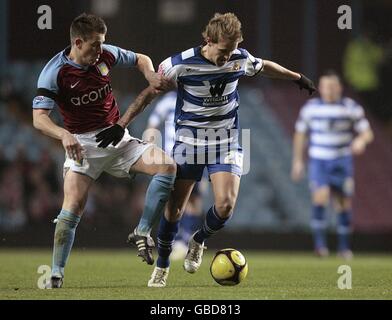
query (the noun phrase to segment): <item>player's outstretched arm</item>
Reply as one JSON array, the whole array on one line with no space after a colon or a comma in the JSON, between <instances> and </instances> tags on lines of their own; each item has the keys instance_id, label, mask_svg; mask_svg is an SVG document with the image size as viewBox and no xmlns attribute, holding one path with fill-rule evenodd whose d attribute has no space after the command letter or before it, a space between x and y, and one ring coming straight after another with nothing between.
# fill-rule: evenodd
<instances>
[{"instance_id":1,"label":"player's outstretched arm","mask_svg":"<svg viewBox=\"0 0 392 320\"><path fill-rule=\"evenodd\" d=\"M140 93L116 124L102 131L96 135L96 142L99 142L98 147L106 148L110 144L116 146L121 140L125 132L125 128L130 124L137 115L143 111L146 107L159 93L153 87L149 86Z\"/></svg>"},{"instance_id":2,"label":"player's outstretched arm","mask_svg":"<svg viewBox=\"0 0 392 320\"><path fill-rule=\"evenodd\" d=\"M158 73L156 73L151 59L146 55L137 53L137 68L142 72L146 79L149 83L151 87L161 92L164 91L170 91L173 87L173 83L169 79Z\"/></svg>"},{"instance_id":3,"label":"player's outstretched arm","mask_svg":"<svg viewBox=\"0 0 392 320\"><path fill-rule=\"evenodd\" d=\"M274 62L268 60L264 60L263 71L262 69L261 74L267 77L286 80L292 80L298 85L301 90L306 89L309 93L310 96L316 89L312 81L302 74L301 73L297 73L285 68L282 66Z\"/></svg>"},{"instance_id":4,"label":"player's outstretched arm","mask_svg":"<svg viewBox=\"0 0 392 320\"><path fill-rule=\"evenodd\" d=\"M81 161L83 157L82 154L82 147L76 139L70 132L63 128L57 125L51 120L49 116L50 110L42 109L33 109L33 126L37 129L44 133L44 134L56 139L61 140L64 148L70 158L77 161Z\"/></svg>"},{"instance_id":5,"label":"player's outstretched arm","mask_svg":"<svg viewBox=\"0 0 392 320\"><path fill-rule=\"evenodd\" d=\"M124 128L128 126L138 114L142 112L146 107L146 106L150 104L155 97L159 95L160 94L156 92L156 90L150 86L146 88L137 96L137 97L134 102L130 105L124 114L117 123L120 125Z\"/></svg>"}]
</instances>

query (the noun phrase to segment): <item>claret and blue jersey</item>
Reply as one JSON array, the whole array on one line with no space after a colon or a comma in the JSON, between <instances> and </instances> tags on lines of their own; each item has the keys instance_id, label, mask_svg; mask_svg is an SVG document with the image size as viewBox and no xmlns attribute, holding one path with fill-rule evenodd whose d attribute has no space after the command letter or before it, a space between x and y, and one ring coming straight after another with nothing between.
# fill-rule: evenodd
<instances>
[{"instance_id":1,"label":"claret and blue jersey","mask_svg":"<svg viewBox=\"0 0 392 320\"><path fill-rule=\"evenodd\" d=\"M83 66L77 64L68 58L69 53L71 48L69 47L57 54L46 65L39 76L37 94L33 101L33 108L38 109L46 109L51 110L57 105L63 117L65 128L72 133L82 133L89 132L112 125L118 121L120 115L118 106L112 92L112 88L110 82L110 70L115 66L135 66L137 62L137 58L135 53L112 45L103 45L103 51L95 65Z\"/></svg>"},{"instance_id":2,"label":"claret and blue jersey","mask_svg":"<svg viewBox=\"0 0 392 320\"><path fill-rule=\"evenodd\" d=\"M312 189L327 185L334 187L348 194L352 193L353 164L352 159L351 144L355 135L369 129L369 122L365 117L363 108L352 99L345 97L334 103L326 103L320 98L310 99L302 108L298 119L296 123L296 131L308 134L309 140L308 152L309 158L309 178Z\"/></svg>"},{"instance_id":3,"label":"claret and blue jersey","mask_svg":"<svg viewBox=\"0 0 392 320\"><path fill-rule=\"evenodd\" d=\"M201 55L201 47L195 47L168 58L162 62L159 68L159 72L177 82L178 88L175 116L176 140L173 153L176 161L185 153L192 156L200 153L209 154L213 153L217 156L208 157L207 166L210 174L215 171L229 171L240 175L242 168L242 151L238 141L239 120L238 116L239 96L237 88L239 79L243 76L254 76L263 69L263 60L252 56L247 50L239 48L234 51L229 61L222 66L217 66ZM180 166L180 176L199 179L200 171L206 167L194 158L193 167ZM193 172L187 172L189 168ZM197 175L193 173L196 169Z\"/></svg>"}]
</instances>

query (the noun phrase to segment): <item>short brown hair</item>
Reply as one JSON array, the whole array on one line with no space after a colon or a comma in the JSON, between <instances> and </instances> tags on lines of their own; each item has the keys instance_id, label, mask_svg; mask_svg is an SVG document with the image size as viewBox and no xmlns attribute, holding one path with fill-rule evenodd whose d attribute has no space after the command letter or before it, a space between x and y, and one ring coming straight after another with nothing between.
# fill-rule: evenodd
<instances>
[{"instance_id":1,"label":"short brown hair","mask_svg":"<svg viewBox=\"0 0 392 320\"><path fill-rule=\"evenodd\" d=\"M83 13L74 19L71 25L70 30L70 35L71 41L78 37L82 38L83 40L87 40L92 33L96 32L100 34L106 34L107 30L106 24L103 19L97 16L90 14Z\"/></svg>"},{"instance_id":2,"label":"short brown hair","mask_svg":"<svg viewBox=\"0 0 392 320\"><path fill-rule=\"evenodd\" d=\"M343 84L342 81L341 77L339 75L335 70L331 69L327 70L320 75L320 80L323 77L333 77L337 79L340 84Z\"/></svg>"},{"instance_id":3,"label":"short brown hair","mask_svg":"<svg viewBox=\"0 0 392 320\"><path fill-rule=\"evenodd\" d=\"M210 20L202 34L202 36L206 42L208 37L212 42L217 43L220 38L241 42L243 39L241 27L241 23L237 17L234 13L227 13L223 14L219 13L215 13L214 17L210 19Z\"/></svg>"}]
</instances>

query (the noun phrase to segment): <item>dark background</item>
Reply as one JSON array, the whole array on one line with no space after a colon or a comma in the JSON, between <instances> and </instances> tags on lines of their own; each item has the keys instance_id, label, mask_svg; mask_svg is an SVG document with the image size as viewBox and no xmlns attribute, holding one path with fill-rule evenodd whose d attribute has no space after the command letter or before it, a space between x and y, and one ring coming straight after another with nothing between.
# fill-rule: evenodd
<instances>
[{"instance_id":1,"label":"dark background","mask_svg":"<svg viewBox=\"0 0 392 320\"><path fill-rule=\"evenodd\" d=\"M343 78L347 94L362 103L376 133L376 142L365 156L358 160L357 204L358 218L355 223L359 232L355 236L357 247L363 250L391 250L392 240L392 175L390 165L392 157L391 65L392 2L385 0L246 0L240 1L218 0L205 1L187 0L161 0L133 1L117 0L118 9L112 16L100 11L108 26L107 43L149 55L157 68L161 61L171 55L202 43L201 31L215 12L233 12L242 20L244 41L241 45L255 56L272 60L296 71L301 71L316 81L321 72L331 68L342 74L345 51L349 42L370 31L373 42L383 49L384 55L378 71L380 84L374 93L376 103L370 103ZM14 1L0 0L0 72L1 80L0 93L1 111L0 130L10 123L9 115L15 123L13 134L25 131L24 138L15 147L18 151L13 153L6 133L0 131L0 222L13 212L19 212L17 223L4 229L0 223L1 246L32 245L50 245L53 229L51 222L61 206L62 194L61 168L63 153L60 144L44 137L31 127L31 103L40 69L51 57L69 45L69 26L74 17L83 12L93 12L99 1ZM106 176L101 178L90 194L91 202L78 232L79 245L118 246L129 228L137 222L143 204L144 190L149 180L141 177L132 182L117 180ZM241 79L241 87L260 89L269 107L290 141L299 107L307 100L306 95L299 95L292 84L259 79ZM240 228L221 233L212 243L238 241L250 248L278 249L309 248L308 227L304 224L299 230L273 229L252 230L247 240L233 235L241 232ZM114 70L112 74L113 84L119 104L124 108L147 83L140 73L133 70ZM337 8L343 4L351 6L353 14L353 30L339 30ZM162 18L165 6L181 7L185 4L189 8L190 16L170 22ZM38 30L38 7L44 4L51 7L53 28L49 30ZM42 145L32 158L26 155L27 146L36 143Z\"/></svg>"}]
</instances>

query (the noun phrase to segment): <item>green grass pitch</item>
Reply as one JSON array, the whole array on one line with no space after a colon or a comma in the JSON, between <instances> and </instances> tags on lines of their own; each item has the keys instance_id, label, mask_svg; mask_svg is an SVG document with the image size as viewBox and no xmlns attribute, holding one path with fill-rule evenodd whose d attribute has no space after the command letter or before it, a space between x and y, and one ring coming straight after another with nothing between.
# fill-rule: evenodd
<instances>
[{"instance_id":1,"label":"green grass pitch","mask_svg":"<svg viewBox=\"0 0 392 320\"><path fill-rule=\"evenodd\" d=\"M37 282L40 276L37 272L39 265L51 265L51 252L40 250L22 250L0 249L0 299L149 299L317 299L392 299L392 257L387 255L364 254L358 253L352 261L347 262L332 256L323 260L314 257L311 253L242 251L249 263L249 274L242 284L232 287L222 287L215 283L209 273L209 264L212 258L213 250L208 250L204 257L203 265L197 274L187 274L182 268L181 262L173 262L171 269L167 288L148 288L146 285L153 268L141 262L133 250L74 250L68 262L64 287L59 290L46 290L38 289ZM350 266L352 271L352 289L339 290L337 283L339 276L338 267L345 264Z\"/></svg>"}]
</instances>

